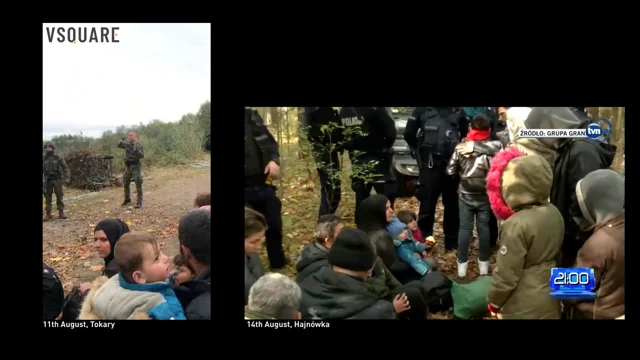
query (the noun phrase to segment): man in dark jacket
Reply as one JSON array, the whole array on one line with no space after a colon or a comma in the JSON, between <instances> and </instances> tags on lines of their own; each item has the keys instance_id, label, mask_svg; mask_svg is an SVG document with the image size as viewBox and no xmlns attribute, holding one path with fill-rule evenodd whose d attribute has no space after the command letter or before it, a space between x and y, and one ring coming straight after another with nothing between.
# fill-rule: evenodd
<instances>
[{"instance_id":1,"label":"man in dark jacket","mask_svg":"<svg viewBox=\"0 0 640 360\"><path fill-rule=\"evenodd\" d=\"M592 171L609 168L613 161L616 151L616 146L596 142L588 139L560 139L544 138L539 140L544 146L557 152L557 158L554 169L553 184L550 197L551 203L557 207L565 220L565 234L562 246L562 267L573 267L578 251L585 240L591 235L591 231L581 232L574 218L581 219L582 215L575 191L577 183ZM584 129L589 125L590 121L588 117L576 115L575 109L564 107L534 107L525 121L526 129Z\"/></svg>"},{"instance_id":2,"label":"man in dark jacket","mask_svg":"<svg viewBox=\"0 0 640 360\"><path fill-rule=\"evenodd\" d=\"M446 175L446 167L455 147L462 137L466 136L467 124L464 112L459 111L450 107L417 107L407 122L404 135L405 140L417 157L419 168L419 177L415 195L420 202L418 217L418 226L425 237L432 236L437 202L441 194L444 210L444 219L443 224L445 249L452 250L458 247L458 234L459 222L457 189L458 179Z\"/></svg>"},{"instance_id":3,"label":"man in dark jacket","mask_svg":"<svg viewBox=\"0 0 640 360\"><path fill-rule=\"evenodd\" d=\"M393 145L396 139L396 131L395 122L385 107L342 107L340 113L341 122L344 129L343 136L346 150L348 150L354 173L352 177L352 188L355 194L356 201L355 205L356 211L363 200L370 196L371 189L375 189L377 194L383 194L388 197L392 207L396 198L395 183L396 179L392 171L392 163Z\"/></svg>"},{"instance_id":4,"label":"man in dark jacket","mask_svg":"<svg viewBox=\"0 0 640 360\"><path fill-rule=\"evenodd\" d=\"M281 214L282 204L276 195L275 187L272 182L278 178L280 169L278 145L258 112L249 108L245 108L245 167L244 188L245 204L264 215L269 225L265 235L267 252L271 270L283 269L289 262L285 255L282 245L282 219Z\"/></svg>"},{"instance_id":5,"label":"man in dark jacket","mask_svg":"<svg viewBox=\"0 0 640 360\"><path fill-rule=\"evenodd\" d=\"M314 233L314 241L306 245L302 250L299 258L296 264L296 282L301 283L310 275L316 272L322 267L329 267L328 258L329 250L344 226L340 218L332 214L328 214L320 217L317 222Z\"/></svg>"},{"instance_id":6,"label":"man in dark jacket","mask_svg":"<svg viewBox=\"0 0 640 360\"><path fill-rule=\"evenodd\" d=\"M330 107L305 107L301 121L307 128L307 134L312 150L315 161L320 183L321 195L318 217L329 214L334 214L340 204L341 196L341 164L340 159L345 145L343 140L340 117L337 111Z\"/></svg>"},{"instance_id":7,"label":"man in dark jacket","mask_svg":"<svg viewBox=\"0 0 640 360\"><path fill-rule=\"evenodd\" d=\"M195 276L194 280L182 283L181 286L176 288L176 294L184 309L185 316L189 320L211 320L211 271L210 267L211 247L211 212L204 209L193 209L186 214L180 219L178 231L178 235L180 246L180 252L195 271Z\"/></svg>"},{"instance_id":8,"label":"man in dark jacket","mask_svg":"<svg viewBox=\"0 0 640 360\"><path fill-rule=\"evenodd\" d=\"M369 290L365 281L374 266L376 256L368 235L361 230L353 229L343 229L332 245L328 255L328 261L332 268L323 267L305 279L300 285L302 292L302 299L300 310L303 318L312 319L396 319L397 315L391 302L380 299L378 295Z\"/></svg>"}]
</instances>

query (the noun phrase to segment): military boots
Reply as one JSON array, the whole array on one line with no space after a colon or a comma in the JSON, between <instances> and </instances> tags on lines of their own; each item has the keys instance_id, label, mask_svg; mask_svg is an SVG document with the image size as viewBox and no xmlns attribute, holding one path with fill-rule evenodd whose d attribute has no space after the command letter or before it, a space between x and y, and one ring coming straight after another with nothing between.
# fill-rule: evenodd
<instances>
[{"instance_id":1,"label":"military boots","mask_svg":"<svg viewBox=\"0 0 640 360\"><path fill-rule=\"evenodd\" d=\"M59 218L62 219L67 219L67 217L64 212L64 210L59 210Z\"/></svg>"},{"instance_id":2,"label":"military boots","mask_svg":"<svg viewBox=\"0 0 640 360\"><path fill-rule=\"evenodd\" d=\"M142 199L139 198L137 201L136 205L135 206L136 209L138 209L142 207Z\"/></svg>"},{"instance_id":3,"label":"military boots","mask_svg":"<svg viewBox=\"0 0 640 360\"><path fill-rule=\"evenodd\" d=\"M47 211L45 216L43 220L45 221L45 222L50 220L52 219L51 212L49 211Z\"/></svg>"}]
</instances>

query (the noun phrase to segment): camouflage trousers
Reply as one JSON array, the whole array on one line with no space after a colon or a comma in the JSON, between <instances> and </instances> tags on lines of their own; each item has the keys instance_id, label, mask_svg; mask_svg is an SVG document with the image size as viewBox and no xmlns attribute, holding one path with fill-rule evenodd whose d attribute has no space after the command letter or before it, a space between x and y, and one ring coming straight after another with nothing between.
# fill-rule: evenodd
<instances>
[{"instance_id":1,"label":"camouflage trousers","mask_svg":"<svg viewBox=\"0 0 640 360\"><path fill-rule=\"evenodd\" d=\"M52 180L48 180L45 184L45 209L48 213L52 211L52 205L53 195L55 192L57 209L60 210L64 210L63 195L64 197L63 183L61 179L56 179Z\"/></svg>"},{"instance_id":2,"label":"camouflage trousers","mask_svg":"<svg viewBox=\"0 0 640 360\"><path fill-rule=\"evenodd\" d=\"M137 201L141 203L143 195L142 184L143 182L141 174L141 170L140 166L126 166L123 179L124 185L124 191L125 201L131 201L130 184L132 180L135 182L137 195Z\"/></svg>"}]
</instances>

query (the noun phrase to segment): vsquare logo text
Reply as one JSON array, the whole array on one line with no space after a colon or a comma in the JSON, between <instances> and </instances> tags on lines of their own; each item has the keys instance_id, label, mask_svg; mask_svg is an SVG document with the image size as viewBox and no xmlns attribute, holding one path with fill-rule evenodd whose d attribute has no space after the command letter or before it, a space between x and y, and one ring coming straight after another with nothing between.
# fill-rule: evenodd
<instances>
[{"instance_id":1,"label":"vsquare logo text","mask_svg":"<svg viewBox=\"0 0 640 360\"><path fill-rule=\"evenodd\" d=\"M80 43L120 43L117 39L119 27L69 27L46 27L48 41L51 43L55 41L62 43L67 42L75 44Z\"/></svg>"}]
</instances>

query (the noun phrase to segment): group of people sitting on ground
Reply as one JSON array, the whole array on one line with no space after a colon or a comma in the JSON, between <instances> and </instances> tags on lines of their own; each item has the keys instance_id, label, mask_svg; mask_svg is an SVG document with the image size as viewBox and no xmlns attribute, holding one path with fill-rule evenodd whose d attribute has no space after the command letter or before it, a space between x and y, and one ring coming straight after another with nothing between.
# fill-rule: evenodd
<instances>
[{"instance_id":1,"label":"group of people sitting on ground","mask_svg":"<svg viewBox=\"0 0 640 360\"><path fill-rule=\"evenodd\" d=\"M562 128L578 128L589 119L580 118L566 108L517 108L510 117L510 142L494 143L488 137L488 119L482 114L474 115L466 140L457 146L446 170L449 176L459 176L460 229L458 234L457 267L459 278L467 275L469 245L475 220L480 246L478 266L480 275L491 275L485 295L486 311L502 319L611 319L624 317L624 178L610 168L615 149L608 145L573 139L547 139L519 138L516 131L523 128L559 128L547 122L563 122ZM447 304L446 289L452 285L440 280L437 263L427 255L434 239L422 237L413 224L416 215L401 209L395 216L388 198L383 195L373 195L362 202L356 212L356 229L345 228L336 215L326 215L319 218L314 234L315 240L304 247L296 264L297 276L295 281L282 276L266 275L257 256L266 227L265 217L251 209L245 209L245 318L314 319L425 319L428 312L443 310L436 304ZM549 282L551 268L560 267L593 268L596 282L595 299L560 301L552 297ZM495 268L490 273L489 217L492 213L500 220L499 245ZM453 297L450 302L455 311L456 301Z\"/></svg>"},{"instance_id":2,"label":"group of people sitting on ground","mask_svg":"<svg viewBox=\"0 0 640 360\"><path fill-rule=\"evenodd\" d=\"M211 320L211 276L210 272L211 244L211 231L210 194L199 194L195 200L195 207L180 218L178 230L180 253L171 260L161 251L159 243L151 233L131 231L126 223L117 218L103 219L94 228L94 247L98 256L104 261L103 274L92 282L86 282L74 288L65 299L62 283L53 269L43 263L43 320L114 320L137 319L160 320Z\"/></svg>"}]
</instances>

